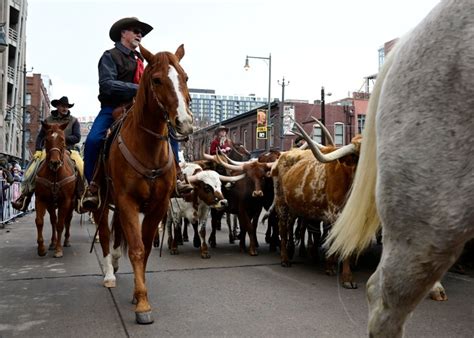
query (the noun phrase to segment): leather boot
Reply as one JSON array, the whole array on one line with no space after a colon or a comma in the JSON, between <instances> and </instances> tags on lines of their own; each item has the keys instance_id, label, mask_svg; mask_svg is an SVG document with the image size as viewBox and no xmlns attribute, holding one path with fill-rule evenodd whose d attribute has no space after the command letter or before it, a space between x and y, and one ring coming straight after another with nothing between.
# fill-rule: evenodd
<instances>
[{"instance_id":1,"label":"leather boot","mask_svg":"<svg viewBox=\"0 0 474 338\"><path fill-rule=\"evenodd\" d=\"M92 211L96 211L100 206L101 202L100 200L99 187L95 182L91 182L89 186L87 187L83 197L82 196L81 205L81 213L86 212Z\"/></svg>"},{"instance_id":2,"label":"leather boot","mask_svg":"<svg viewBox=\"0 0 474 338\"><path fill-rule=\"evenodd\" d=\"M183 195L189 194L193 189L193 185L189 184L184 174L183 174L180 169L177 173L176 186L175 190L173 193L171 197L183 197Z\"/></svg>"},{"instance_id":3,"label":"leather boot","mask_svg":"<svg viewBox=\"0 0 474 338\"><path fill-rule=\"evenodd\" d=\"M31 201L32 195L34 193L27 192L25 193L23 193L18 197L16 201L11 202L12 207L17 210L19 211L26 212Z\"/></svg>"}]
</instances>

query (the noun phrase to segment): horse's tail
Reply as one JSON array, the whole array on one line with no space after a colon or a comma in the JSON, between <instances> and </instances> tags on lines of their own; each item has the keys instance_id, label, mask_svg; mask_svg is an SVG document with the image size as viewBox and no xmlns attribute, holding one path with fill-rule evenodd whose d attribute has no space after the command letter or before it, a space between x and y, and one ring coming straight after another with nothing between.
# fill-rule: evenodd
<instances>
[{"instance_id":1,"label":"horse's tail","mask_svg":"<svg viewBox=\"0 0 474 338\"><path fill-rule=\"evenodd\" d=\"M379 75L370 98L367 114L367 122L363 134L360 157L350 195L343 210L334 225L324 245L329 248L328 255L338 254L341 260L347 258L354 253L359 254L370 245L372 239L381 224L378 216L375 198L375 192L377 176L376 149L376 114L378 107L379 99L385 78L391 66L395 52L396 51L392 51Z\"/></svg>"}]
</instances>

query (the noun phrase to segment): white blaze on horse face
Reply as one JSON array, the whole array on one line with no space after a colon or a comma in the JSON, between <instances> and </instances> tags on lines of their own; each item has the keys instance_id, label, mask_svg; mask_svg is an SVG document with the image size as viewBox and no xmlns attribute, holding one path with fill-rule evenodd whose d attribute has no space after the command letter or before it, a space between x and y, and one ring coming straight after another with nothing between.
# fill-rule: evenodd
<instances>
[{"instance_id":1,"label":"white blaze on horse face","mask_svg":"<svg viewBox=\"0 0 474 338\"><path fill-rule=\"evenodd\" d=\"M57 132L53 132L52 135L53 139L56 139L58 135Z\"/></svg>"},{"instance_id":2,"label":"white blaze on horse face","mask_svg":"<svg viewBox=\"0 0 474 338\"><path fill-rule=\"evenodd\" d=\"M177 97L178 101L177 116L177 120L179 121L179 125L177 127L179 133L186 135L192 132L192 115L189 114L189 111L185 101L185 99L180 89L178 73L174 67L170 65L169 67L169 71L168 75L170 79L173 84Z\"/></svg>"}]
</instances>

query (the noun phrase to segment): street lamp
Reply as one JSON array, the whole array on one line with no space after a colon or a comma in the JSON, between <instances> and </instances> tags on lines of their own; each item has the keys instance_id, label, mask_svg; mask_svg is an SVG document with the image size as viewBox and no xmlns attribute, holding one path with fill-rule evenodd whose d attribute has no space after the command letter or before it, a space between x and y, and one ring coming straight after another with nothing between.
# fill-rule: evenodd
<instances>
[{"instance_id":1,"label":"street lamp","mask_svg":"<svg viewBox=\"0 0 474 338\"><path fill-rule=\"evenodd\" d=\"M330 96L333 94L331 93L325 93L325 89L323 85L321 88L321 123L325 126L326 126L325 111L325 95ZM323 145L327 144L325 142L325 137L324 133L321 133L321 144Z\"/></svg>"},{"instance_id":2,"label":"street lamp","mask_svg":"<svg viewBox=\"0 0 474 338\"><path fill-rule=\"evenodd\" d=\"M270 123L271 100L271 54L269 54L269 57L246 56L246 59L244 68L247 72L248 71L250 67L249 63L249 59L257 59L268 60L269 77L268 86L268 100L267 119L267 135L266 150L269 150L270 146L269 138L270 136L268 133L268 123Z\"/></svg>"},{"instance_id":3,"label":"street lamp","mask_svg":"<svg viewBox=\"0 0 474 338\"><path fill-rule=\"evenodd\" d=\"M282 87L282 94L280 114L280 150L283 151L284 131L284 105L285 101L284 97L285 91L285 87L289 85L291 81L285 81L285 80L284 76L281 82L278 79L277 83Z\"/></svg>"}]
</instances>

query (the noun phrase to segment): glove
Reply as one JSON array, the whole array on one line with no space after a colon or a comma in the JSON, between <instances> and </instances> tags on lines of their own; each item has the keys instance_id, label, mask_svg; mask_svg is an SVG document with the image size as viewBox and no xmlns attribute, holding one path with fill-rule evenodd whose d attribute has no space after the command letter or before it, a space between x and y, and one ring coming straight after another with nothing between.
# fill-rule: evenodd
<instances>
[{"instance_id":1,"label":"glove","mask_svg":"<svg viewBox=\"0 0 474 338\"><path fill-rule=\"evenodd\" d=\"M42 151L41 150L37 150L37 152L36 150L33 156L34 159L40 159L42 155Z\"/></svg>"}]
</instances>

